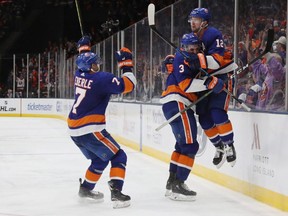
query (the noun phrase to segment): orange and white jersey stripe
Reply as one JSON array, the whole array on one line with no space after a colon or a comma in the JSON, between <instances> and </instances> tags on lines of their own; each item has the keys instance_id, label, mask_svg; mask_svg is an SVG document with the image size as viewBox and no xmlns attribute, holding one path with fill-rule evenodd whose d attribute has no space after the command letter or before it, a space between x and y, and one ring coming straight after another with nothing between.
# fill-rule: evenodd
<instances>
[{"instance_id":1,"label":"orange and white jersey stripe","mask_svg":"<svg viewBox=\"0 0 288 216\"><path fill-rule=\"evenodd\" d=\"M90 133L102 131L106 127L105 115L106 109L108 105L111 95L114 94L127 93L132 91L135 87L136 83L136 79L132 72L127 72L122 75L122 77L117 77L110 73L106 72L88 73L77 70L75 74L74 81L75 79L74 88L74 96L75 100L67 120L68 126L68 131L71 136L79 136L84 135Z\"/></svg>"}]
</instances>

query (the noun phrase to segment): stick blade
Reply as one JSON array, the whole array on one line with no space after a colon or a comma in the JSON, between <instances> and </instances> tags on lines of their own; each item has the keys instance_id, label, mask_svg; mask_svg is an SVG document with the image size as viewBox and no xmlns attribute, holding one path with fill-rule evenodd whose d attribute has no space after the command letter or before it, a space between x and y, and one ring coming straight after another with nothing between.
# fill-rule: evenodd
<instances>
[{"instance_id":1,"label":"stick blade","mask_svg":"<svg viewBox=\"0 0 288 216\"><path fill-rule=\"evenodd\" d=\"M246 111L250 112L251 110L252 109L245 104L246 103L241 103L241 105Z\"/></svg>"},{"instance_id":2,"label":"stick blade","mask_svg":"<svg viewBox=\"0 0 288 216\"><path fill-rule=\"evenodd\" d=\"M155 5L152 3L151 2L148 6L148 20L149 26L155 25Z\"/></svg>"}]
</instances>

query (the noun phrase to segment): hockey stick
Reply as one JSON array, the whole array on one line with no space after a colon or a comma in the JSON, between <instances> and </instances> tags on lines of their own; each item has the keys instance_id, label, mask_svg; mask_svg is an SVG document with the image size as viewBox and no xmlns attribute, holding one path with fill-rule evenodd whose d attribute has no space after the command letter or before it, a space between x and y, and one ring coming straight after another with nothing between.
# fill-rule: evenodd
<instances>
[{"instance_id":1,"label":"hockey stick","mask_svg":"<svg viewBox=\"0 0 288 216\"><path fill-rule=\"evenodd\" d=\"M248 107L244 102L240 100L231 92L225 87L224 86L223 91L224 91L229 95L241 105L246 111L250 112L251 110L252 109ZM208 72L201 68L199 69L206 75L204 76L209 76L207 77L211 76ZM233 79L234 76L232 76L232 78L229 77L228 79ZM224 81L225 84L228 80L225 80L227 81Z\"/></svg>"},{"instance_id":2,"label":"hockey stick","mask_svg":"<svg viewBox=\"0 0 288 216\"><path fill-rule=\"evenodd\" d=\"M148 7L148 20L149 26L158 36L175 49L186 59L188 58L176 45L171 42L166 38L156 29L155 22L155 6L152 2ZM239 74L247 68L252 64L263 57L266 53L270 51L272 47L274 36L274 30L269 28L268 32L268 36L265 51L248 63L243 67L237 69L234 74L229 77L229 79L233 79L235 76ZM203 95L196 101L185 108L173 116L161 125L154 130L158 131L162 128L167 125L189 109L194 106L214 91L210 90ZM250 111L251 111L251 109L234 95L225 88L224 91L228 94L240 104L245 110Z\"/></svg>"},{"instance_id":3,"label":"hockey stick","mask_svg":"<svg viewBox=\"0 0 288 216\"><path fill-rule=\"evenodd\" d=\"M274 29L268 29L267 38L266 46L264 51L258 56L249 62L244 66L237 70L237 71L236 75L240 74L242 72L247 68L258 60L262 58L266 53L270 52L273 44L274 36Z\"/></svg>"},{"instance_id":4,"label":"hockey stick","mask_svg":"<svg viewBox=\"0 0 288 216\"><path fill-rule=\"evenodd\" d=\"M235 77L235 74L237 74L237 75L241 73L247 68L258 60L260 59L271 50L273 44L274 36L274 30L269 28L267 36L267 40L265 49L259 56L255 58L250 62L248 62L244 67L243 65L235 71L237 72L233 74L231 79ZM251 111L251 107L250 109L245 103L240 100L233 94L226 89L223 90L228 94L242 106L245 110L250 111Z\"/></svg>"},{"instance_id":5,"label":"hockey stick","mask_svg":"<svg viewBox=\"0 0 288 216\"><path fill-rule=\"evenodd\" d=\"M165 37L156 29L155 22L155 5L152 3L151 2L148 6L148 20L149 26L152 30L154 32L163 40L171 46L177 51L186 59L190 58L185 54L185 53L169 40ZM236 70L236 75L240 74L243 71L259 59L263 57L266 53L270 51L272 47L274 36L274 30L272 29L268 29L268 33L266 47L262 54L255 58L244 66ZM235 74L233 74L232 78L236 77L235 76Z\"/></svg>"},{"instance_id":6,"label":"hockey stick","mask_svg":"<svg viewBox=\"0 0 288 216\"><path fill-rule=\"evenodd\" d=\"M258 60L260 59L267 53L271 50L274 38L274 31L273 29L269 29L268 32L267 40L265 49L260 55L256 57L245 65L245 66L235 71L235 73L230 76L229 79L232 79ZM158 131L173 121L180 116L180 115L188 110L204 99L206 97L210 95L210 94L214 91L210 90L203 95L197 100L189 105L184 109L180 111L176 114L166 121L161 125L154 130ZM252 110L248 107L230 92L226 89L226 93L231 94L234 99L237 98L237 102L241 102L243 108L243 105L247 107L250 110L248 111Z\"/></svg>"},{"instance_id":7,"label":"hockey stick","mask_svg":"<svg viewBox=\"0 0 288 216\"><path fill-rule=\"evenodd\" d=\"M246 111L250 112L251 110L251 108L247 106L244 102L240 100L231 92L226 88L224 88L223 91L224 91L229 95L236 101L240 104L241 107L242 105L242 109L243 107Z\"/></svg>"},{"instance_id":8,"label":"hockey stick","mask_svg":"<svg viewBox=\"0 0 288 216\"><path fill-rule=\"evenodd\" d=\"M235 77L237 75L241 73L251 65L256 62L256 61L260 59L271 50L273 44L274 36L274 30L269 28L267 36L267 40L265 49L260 55L255 58L250 62L248 62L244 67L243 65L239 68L236 71L232 76L231 79ZM233 94L226 89L223 90L228 94L242 106L245 110L250 111L251 111L251 108L250 108L240 100Z\"/></svg>"},{"instance_id":9,"label":"hockey stick","mask_svg":"<svg viewBox=\"0 0 288 216\"><path fill-rule=\"evenodd\" d=\"M155 6L152 2L148 7L148 19L149 27L162 39L171 46L177 51L186 59L190 58L184 53L183 52L183 51L176 46L176 45L171 42L166 38L156 29L155 22ZM245 110L250 111L252 110L247 106L243 103L245 102L240 101L235 95L230 92L225 88L224 87L224 91L228 94L240 104Z\"/></svg>"},{"instance_id":10,"label":"hockey stick","mask_svg":"<svg viewBox=\"0 0 288 216\"><path fill-rule=\"evenodd\" d=\"M148 6L148 22L149 26L153 32L157 34L160 38L171 46L182 55L185 59L189 59L189 57L180 49L174 44L164 36L156 29L155 22L155 5L152 3L151 2Z\"/></svg>"},{"instance_id":11,"label":"hockey stick","mask_svg":"<svg viewBox=\"0 0 288 216\"><path fill-rule=\"evenodd\" d=\"M155 129L157 131L161 130L164 127L169 124L177 118L183 113L190 109L201 101L208 96L213 92L213 90L209 90L197 100L194 102L185 107L185 108L177 113L162 124ZM228 90L225 88L222 90L224 91L239 102L243 108L244 108L248 111L251 111L251 108L250 108L236 97Z\"/></svg>"},{"instance_id":12,"label":"hockey stick","mask_svg":"<svg viewBox=\"0 0 288 216\"><path fill-rule=\"evenodd\" d=\"M151 2L148 6L148 22L149 26L153 32L155 32L160 38L171 46L177 51L186 59L190 58L185 54L185 53L169 40L164 36L156 29L155 22L155 5L152 3ZM268 29L268 33L266 45L265 49L259 56L255 58L250 62L240 68L239 67L236 71L236 75L235 72L232 76L232 78L239 74L247 68L252 64L263 57L263 56L271 50L274 38L274 30L272 29Z\"/></svg>"},{"instance_id":13,"label":"hockey stick","mask_svg":"<svg viewBox=\"0 0 288 216\"><path fill-rule=\"evenodd\" d=\"M164 127L169 124L177 118L183 113L190 109L205 98L213 92L211 89L210 91L208 91L197 100L194 102L185 107L185 108L177 113L173 116L167 120L162 124L155 129L157 131L158 131Z\"/></svg>"},{"instance_id":14,"label":"hockey stick","mask_svg":"<svg viewBox=\"0 0 288 216\"><path fill-rule=\"evenodd\" d=\"M78 17L81 33L82 38L84 35L82 24L81 14L79 9L78 0L75 0L75 3Z\"/></svg>"}]
</instances>

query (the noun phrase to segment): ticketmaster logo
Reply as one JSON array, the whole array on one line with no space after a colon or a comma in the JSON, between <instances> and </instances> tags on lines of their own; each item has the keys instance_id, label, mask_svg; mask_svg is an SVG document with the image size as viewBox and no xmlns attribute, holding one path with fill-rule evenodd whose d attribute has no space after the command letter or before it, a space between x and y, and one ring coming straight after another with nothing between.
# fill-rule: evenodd
<instances>
[{"instance_id":1,"label":"ticketmaster logo","mask_svg":"<svg viewBox=\"0 0 288 216\"><path fill-rule=\"evenodd\" d=\"M40 104L30 103L27 105L27 109L30 110L40 110L47 111L51 111L53 106L49 104Z\"/></svg>"},{"instance_id":2,"label":"ticketmaster logo","mask_svg":"<svg viewBox=\"0 0 288 216\"><path fill-rule=\"evenodd\" d=\"M252 144L251 149L255 149L253 148L260 150L260 142L259 135L258 124L255 124L254 122L253 127L253 133L254 135Z\"/></svg>"}]
</instances>

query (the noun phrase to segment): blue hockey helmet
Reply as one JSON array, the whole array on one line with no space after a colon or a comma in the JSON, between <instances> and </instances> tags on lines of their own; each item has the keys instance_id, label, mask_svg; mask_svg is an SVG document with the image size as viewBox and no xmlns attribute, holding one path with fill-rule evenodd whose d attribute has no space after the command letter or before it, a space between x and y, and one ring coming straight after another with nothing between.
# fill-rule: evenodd
<instances>
[{"instance_id":1,"label":"blue hockey helmet","mask_svg":"<svg viewBox=\"0 0 288 216\"><path fill-rule=\"evenodd\" d=\"M92 52L86 52L79 55L76 60L76 64L79 70L83 71L84 72L89 72L91 70L92 66L92 64L101 64L101 58L96 54Z\"/></svg>"},{"instance_id":2,"label":"blue hockey helmet","mask_svg":"<svg viewBox=\"0 0 288 216\"><path fill-rule=\"evenodd\" d=\"M200 18L205 21L209 22L211 18L211 14L210 14L208 9L206 8L196 8L192 10L189 16L189 21L190 21L192 17Z\"/></svg>"},{"instance_id":3,"label":"blue hockey helmet","mask_svg":"<svg viewBox=\"0 0 288 216\"><path fill-rule=\"evenodd\" d=\"M181 47L184 51L191 52L192 50L193 49L197 49L195 48L199 49L197 51L199 52L201 45L201 43L198 37L193 33L188 33L190 34L184 34L181 39ZM195 46L196 44L196 48Z\"/></svg>"},{"instance_id":4,"label":"blue hockey helmet","mask_svg":"<svg viewBox=\"0 0 288 216\"><path fill-rule=\"evenodd\" d=\"M89 51L91 50L91 40L90 36L83 36L82 39L81 37L77 43L77 48L80 53L82 50Z\"/></svg>"},{"instance_id":5,"label":"blue hockey helmet","mask_svg":"<svg viewBox=\"0 0 288 216\"><path fill-rule=\"evenodd\" d=\"M181 46L184 45L192 45L196 44L199 45L200 43L200 41L198 37L193 33L188 33L190 34L184 34L181 39Z\"/></svg>"}]
</instances>

